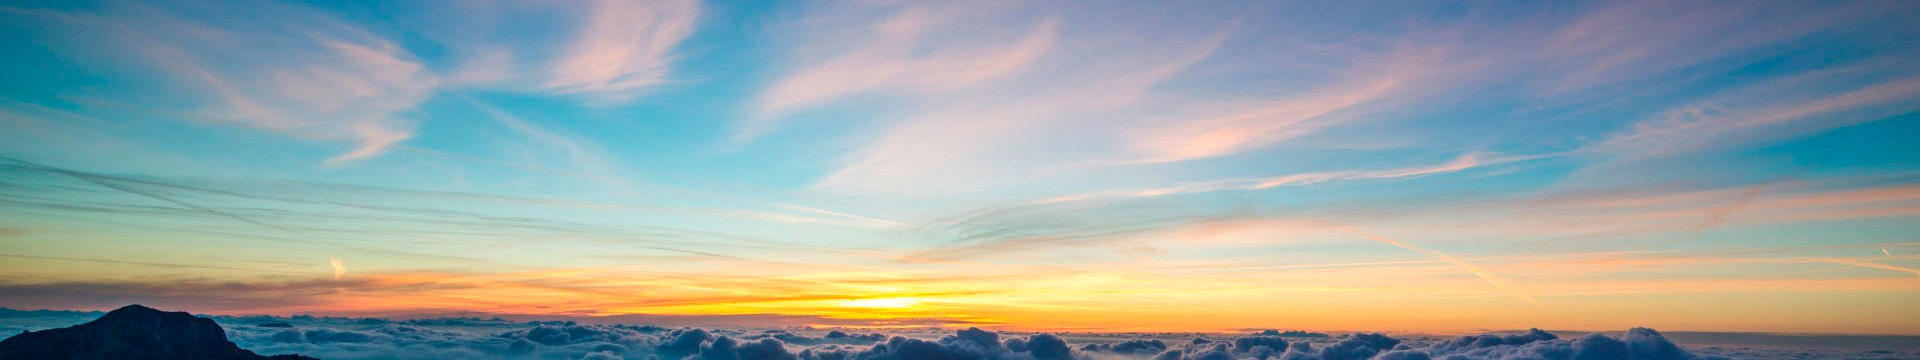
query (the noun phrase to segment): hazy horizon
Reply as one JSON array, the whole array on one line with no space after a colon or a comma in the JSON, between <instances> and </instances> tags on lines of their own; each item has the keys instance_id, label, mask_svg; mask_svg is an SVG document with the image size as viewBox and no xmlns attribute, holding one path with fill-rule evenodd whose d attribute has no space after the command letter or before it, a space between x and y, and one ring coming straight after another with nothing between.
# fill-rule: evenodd
<instances>
[{"instance_id":1,"label":"hazy horizon","mask_svg":"<svg viewBox=\"0 0 1920 360\"><path fill-rule=\"evenodd\" d=\"M1588 331L1920 335L1920 20L1920 3L1895 1L1233 2L1125 3L1027 0L722 2L695 0L482 1L89 0L0 3L0 183L0 308L106 310L133 303L201 314L381 316L474 313L596 319L695 318L737 326L886 325L1037 332L1229 332L1246 329L1453 334L1537 328Z\"/></svg>"}]
</instances>

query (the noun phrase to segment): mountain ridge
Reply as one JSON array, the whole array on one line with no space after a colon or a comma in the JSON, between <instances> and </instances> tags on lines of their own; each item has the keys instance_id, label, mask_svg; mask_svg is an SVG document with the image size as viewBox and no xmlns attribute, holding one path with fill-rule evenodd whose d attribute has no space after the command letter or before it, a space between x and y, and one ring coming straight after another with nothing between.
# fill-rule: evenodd
<instances>
[{"instance_id":1,"label":"mountain ridge","mask_svg":"<svg viewBox=\"0 0 1920 360\"><path fill-rule=\"evenodd\" d=\"M72 359L76 360L109 359L143 360L150 359L221 360L320 360L315 358L298 355L263 356L241 348L227 338L225 330L214 321L184 312L167 312L135 304L111 311L92 321L71 327L23 332L0 341L0 360L29 359Z\"/></svg>"}]
</instances>

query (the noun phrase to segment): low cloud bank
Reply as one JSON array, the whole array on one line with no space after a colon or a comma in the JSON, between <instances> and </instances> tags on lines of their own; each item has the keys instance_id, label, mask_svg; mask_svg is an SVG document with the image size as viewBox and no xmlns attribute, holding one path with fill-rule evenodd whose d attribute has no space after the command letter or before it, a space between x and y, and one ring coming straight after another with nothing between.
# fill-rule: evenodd
<instances>
[{"instance_id":1,"label":"low cloud bank","mask_svg":"<svg viewBox=\"0 0 1920 360\"><path fill-rule=\"evenodd\" d=\"M238 325L229 330L231 338L245 348L271 353L299 353L327 359L653 359L676 360L1242 360L1461 360L1465 359L1616 360L1707 360L1719 357L1694 355L1652 329L1636 328L1618 337L1595 333L1567 340L1537 329L1514 335L1476 335L1436 341L1408 341L1380 334L1352 334L1330 339L1291 339L1274 336L1250 336L1227 339L1197 339L1170 342L1159 339L1133 339L1124 341L1075 344L1055 334L1012 335L971 328L931 339L870 333L830 332L808 335L785 330L743 331L739 330L566 323L546 323L503 331L480 327L474 330L455 330L396 322L368 325L355 329L295 325L290 328Z\"/></svg>"},{"instance_id":2,"label":"low cloud bank","mask_svg":"<svg viewBox=\"0 0 1920 360\"><path fill-rule=\"evenodd\" d=\"M1515 334L1488 334L1439 339L1420 337L1402 339L1380 334L1361 333L1323 337L1284 337L1274 331L1239 337L1175 339L1172 334L1142 334L1134 339L1068 334L1015 334L969 329L947 333L907 332L919 336L807 329L763 330L672 328L653 326L584 324L573 322L517 322L498 319L463 318L396 320L309 317L246 317L212 316L226 328L229 339L244 348L261 353L296 353L331 360L376 359L541 359L772 360L1386 360L1670 360L1842 358L1887 359L1920 357L1920 352L1897 350L1795 350L1709 347L1685 349L1653 329L1638 328L1616 335L1594 333L1565 338L1537 329ZM49 315L23 312L12 318L0 317L0 323Z\"/></svg>"}]
</instances>

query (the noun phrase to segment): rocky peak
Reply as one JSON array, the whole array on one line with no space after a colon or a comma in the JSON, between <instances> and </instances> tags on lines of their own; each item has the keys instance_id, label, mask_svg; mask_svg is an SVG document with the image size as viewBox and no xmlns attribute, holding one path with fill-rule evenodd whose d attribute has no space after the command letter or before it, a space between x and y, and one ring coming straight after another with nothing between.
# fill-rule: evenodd
<instances>
[{"instance_id":1,"label":"rocky peak","mask_svg":"<svg viewBox=\"0 0 1920 360\"><path fill-rule=\"evenodd\" d=\"M71 327L23 333L0 341L0 360L25 359L184 359L207 360L248 360L265 359L288 360L313 359L299 355L262 356L240 348L226 338L225 331L213 320L194 316L185 312L167 312L135 304L114 310L93 321Z\"/></svg>"}]
</instances>

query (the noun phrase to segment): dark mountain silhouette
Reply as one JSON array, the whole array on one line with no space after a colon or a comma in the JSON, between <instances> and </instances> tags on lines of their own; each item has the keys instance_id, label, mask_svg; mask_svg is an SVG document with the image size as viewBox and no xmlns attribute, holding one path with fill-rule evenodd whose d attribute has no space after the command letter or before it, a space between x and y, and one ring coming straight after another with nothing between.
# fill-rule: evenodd
<instances>
[{"instance_id":1,"label":"dark mountain silhouette","mask_svg":"<svg viewBox=\"0 0 1920 360\"><path fill-rule=\"evenodd\" d=\"M93 321L71 327L22 333L0 341L0 360L31 359L72 359L76 360L109 359L143 360L152 359L213 360L319 360L310 357L295 355L262 356L239 347L227 339L225 331L211 319L197 317L185 312L166 312L139 305L130 305L110 312Z\"/></svg>"}]
</instances>

